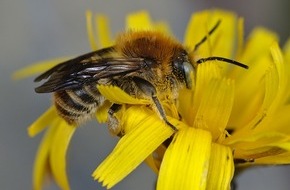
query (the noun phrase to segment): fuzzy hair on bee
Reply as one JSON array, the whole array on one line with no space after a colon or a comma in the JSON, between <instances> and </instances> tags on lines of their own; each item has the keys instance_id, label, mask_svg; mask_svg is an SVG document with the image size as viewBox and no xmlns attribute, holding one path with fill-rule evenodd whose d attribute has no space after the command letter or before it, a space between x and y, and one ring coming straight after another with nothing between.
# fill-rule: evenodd
<instances>
[{"instance_id":1,"label":"fuzzy hair on bee","mask_svg":"<svg viewBox=\"0 0 290 190\"><path fill-rule=\"evenodd\" d=\"M119 35L116 39L115 45L92 52L86 54L59 64L37 77L35 81L47 80L43 84L34 90L38 93L53 93L54 98L53 101L59 115L71 125L79 125L93 117L106 100L97 89L97 85L110 85L117 86L133 97L138 98L143 98L151 100L152 104L160 118L170 127L174 130L177 129L166 119L166 114L161 103L163 98L168 94L172 97L172 101L176 101L178 97L178 91L182 88L190 88L194 82L190 75L195 73L195 69L199 63L209 60L217 60L229 62L246 68L247 66L235 61L219 57L210 57L194 61L192 51L187 50L181 43L171 37L156 31L129 31ZM113 114L119 110L122 105L116 104L112 104L108 114L111 123L116 123ZM112 128L118 128L115 124Z\"/></svg>"}]
</instances>

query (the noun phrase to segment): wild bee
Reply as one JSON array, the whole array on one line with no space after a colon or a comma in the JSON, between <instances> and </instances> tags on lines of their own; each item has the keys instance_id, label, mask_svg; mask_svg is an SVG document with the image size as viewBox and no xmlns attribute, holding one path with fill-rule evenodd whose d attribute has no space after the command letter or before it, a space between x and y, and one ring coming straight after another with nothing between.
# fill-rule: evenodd
<instances>
[{"instance_id":1,"label":"wild bee","mask_svg":"<svg viewBox=\"0 0 290 190\"><path fill-rule=\"evenodd\" d=\"M93 116L103 104L106 99L100 93L97 88L97 84L106 85L112 85L117 86L123 90L131 96L138 98L145 98L151 100L158 113L167 125L176 131L176 128L167 120L166 115L161 103L160 98L168 93L170 93L174 102L178 97L178 91L182 88L190 88L194 82L190 76L191 72L195 73L196 64L211 60L218 60L228 62L246 68L247 66L235 61L220 57L212 57L204 58L194 61L192 52L208 38L206 36L196 45L194 50L190 51L177 41L171 37L159 32L153 31L130 31L122 34L117 37L115 45L86 54L59 64L42 74L35 79L36 83L46 78L48 80L34 90L38 93L48 93L53 92L54 98L54 103L60 116L70 124L75 125L79 125ZM108 112L110 117L123 105L113 104ZM220 22L219 20L209 33L210 34L216 29Z\"/></svg>"}]
</instances>

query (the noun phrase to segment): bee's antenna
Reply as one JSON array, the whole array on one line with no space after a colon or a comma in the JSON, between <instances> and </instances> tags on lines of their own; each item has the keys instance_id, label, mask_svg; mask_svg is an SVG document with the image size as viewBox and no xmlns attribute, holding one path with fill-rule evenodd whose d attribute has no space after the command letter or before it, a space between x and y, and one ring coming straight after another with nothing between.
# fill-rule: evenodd
<instances>
[{"instance_id":1,"label":"bee's antenna","mask_svg":"<svg viewBox=\"0 0 290 190\"><path fill-rule=\"evenodd\" d=\"M229 63L246 69L250 68L246 65L242 63L238 62L234 60L228 59L223 57L211 56L213 57L201 58L195 62L199 64L208 61L210 61L215 60ZM197 43L194 47L193 52L197 51L197 50L201 44L202 45L208 38L208 36L209 36L217 29L221 22L220 18L215 25L213 27L208 33L207 35L202 38L200 42Z\"/></svg>"},{"instance_id":2,"label":"bee's antenna","mask_svg":"<svg viewBox=\"0 0 290 190\"><path fill-rule=\"evenodd\" d=\"M213 56L213 57L202 58L196 61L196 63L200 64L204 62L209 61L215 60L229 63L235 65L236 65L243 68L247 69L250 68L246 65L237 61L230 59L229 59L222 57Z\"/></svg>"},{"instance_id":3,"label":"bee's antenna","mask_svg":"<svg viewBox=\"0 0 290 190\"><path fill-rule=\"evenodd\" d=\"M201 39L201 41L196 44L193 50L194 53L197 49L198 49L200 45L204 43L207 39L209 35L210 35L217 29L221 22L221 20L219 19L212 29L208 32L208 34Z\"/></svg>"}]
</instances>

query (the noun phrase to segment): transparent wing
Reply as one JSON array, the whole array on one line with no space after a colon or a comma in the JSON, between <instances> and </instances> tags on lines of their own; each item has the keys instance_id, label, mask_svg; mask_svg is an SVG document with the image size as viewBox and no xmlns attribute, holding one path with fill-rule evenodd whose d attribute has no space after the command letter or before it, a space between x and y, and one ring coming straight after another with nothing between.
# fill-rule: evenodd
<instances>
[{"instance_id":1,"label":"transparent wing","mask_svg":"<svg viewBox=\"0 0 290 190\"><path fill-rule=\"evenodd\" d=\"M110 78L116 76L123 76L143 69L145 65L144 58L135 58L109 57L110 53L115 50L111 47L86 54L76 58L57 65L39 76L34 80L37 82L46 79L48 80L34 90L38 93L45 93L71 89L81 87L86 84L92 83L104 78ZM105 53L107 56L104 58Z\"/></svg>"}]
</instances>

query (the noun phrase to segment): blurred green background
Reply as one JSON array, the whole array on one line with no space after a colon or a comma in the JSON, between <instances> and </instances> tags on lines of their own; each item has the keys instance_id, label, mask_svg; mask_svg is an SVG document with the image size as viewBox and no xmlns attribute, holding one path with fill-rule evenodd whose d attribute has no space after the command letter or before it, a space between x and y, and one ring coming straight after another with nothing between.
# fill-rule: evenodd
<instances>
[{"instance_id":1,"label":"blurred green background","mask_svg":"<svg viewBox=\"0 0 290 190\"><path fill-rule=\"evenodd\" d=\"M95 13L105 13L111 20L111 27L114 32L123 30L125 15L131 12L145 9L149 11L154 20L166 20L170 25L175 35L181 40L190 16L194 12L208 8L223 8L237 12L240 16L245 17L245 24L247 33L256 25L263 25L277 32L281 37L281 43L286 40L290 33L290 0L254 0L250 1L230 0L158 0L136 1L125 0L121 1L115 0L108 1L98 0L85 0L81 1L73 0L0 0L0 7L0 103L1 107L0 114L0 190L32 189L31 181L32 167L36 151L42 135L32 139L27 136L26 128L50 106L51 100L50 95L39 95L34 92L33 77L19 81L12 81L11 74L15 71L38 61L64 56L81 54L90 51L86 33L85 10L91 10ZM72 190L87 189L102 189L101 185L91 179L91 173L95 168L110 152L118 140L110 136L105 125L100 125L93 121L78 130L73 138L68 154L68 172ZM258 168L246 171L238 179L238 190L250 189L263 190L271 189L282 190L289 189L290 184L289 177L290 167L276 167ZM125 189L129 190L133 189L146 190L154 189L156 176L148 167L143 164L113 189L121 190ZM45 188L49 190L59 189L53 184Z\"/></svg>"}]
</instances>

